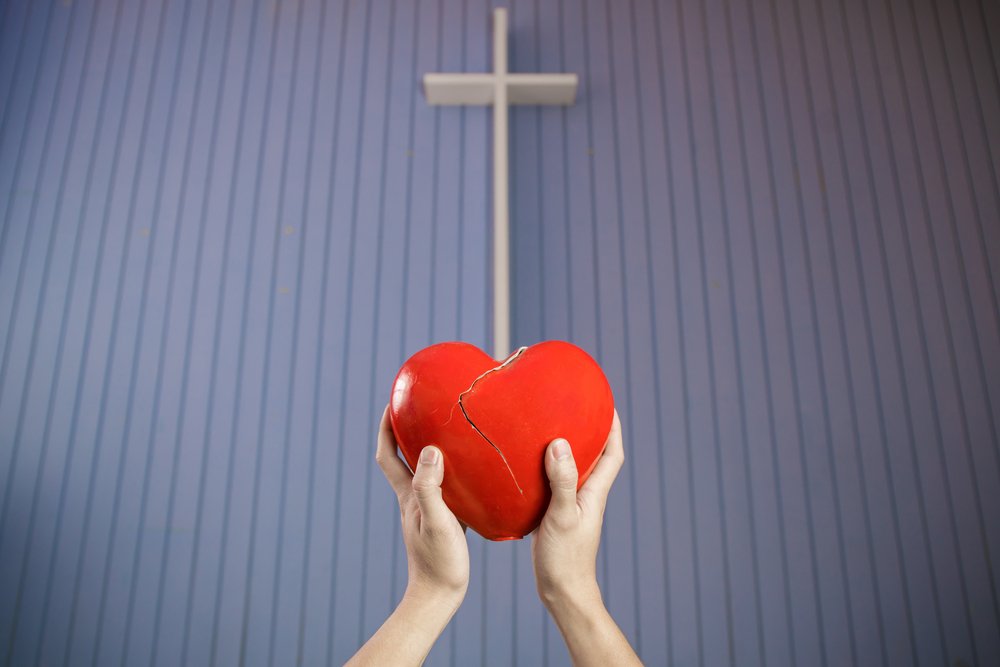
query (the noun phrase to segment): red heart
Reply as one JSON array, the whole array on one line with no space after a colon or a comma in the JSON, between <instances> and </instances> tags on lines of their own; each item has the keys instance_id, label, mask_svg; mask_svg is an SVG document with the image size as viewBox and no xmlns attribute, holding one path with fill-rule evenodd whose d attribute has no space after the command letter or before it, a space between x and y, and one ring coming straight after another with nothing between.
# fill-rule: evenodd
<instances>
[{"instance_id":1,"label":"red heart","mask_svg":"<svg viewBox=\"0 0 1000 667\"><path fill-rule=\"evenodd\" d=\"M414 354L401 368L393 384L390 414L393 431L406 462L415 471L420 450L433 443L442 451L445 467L442 496L456 517L490 540L520 539L539 525L552 495L544 468L544 453L551 440L561 436L570 442L579 474L578 489L588 477L604 447L613 420L614 400L610 386L598 363L582 349L567 342L554 340L519 349L501 364L475 346L462 342L446 342L433 345Z\"/></svg>"}]
</instances>

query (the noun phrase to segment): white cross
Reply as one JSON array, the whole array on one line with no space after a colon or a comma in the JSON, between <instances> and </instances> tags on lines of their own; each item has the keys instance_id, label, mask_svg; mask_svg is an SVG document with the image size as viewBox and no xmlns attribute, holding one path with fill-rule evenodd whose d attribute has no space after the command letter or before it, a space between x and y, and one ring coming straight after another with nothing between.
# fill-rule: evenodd
<instances>
[{"instance_id":1,"label":"white cross","mask_svg":"<svg viewBox=\"0 0 1000 667\"><path fill-rule=\"evenodd\" d=\"M423 76L424 93L429 105L493 105L494 305L494 358L500 360L506 358L510 352L509 222L508 183L508 105L570 105L574 103L578 82L577 74L535 74L507 73L507 13L505 8L494 8L493 13L493 73L428 73Z\"/></svg>"}]
</instances>

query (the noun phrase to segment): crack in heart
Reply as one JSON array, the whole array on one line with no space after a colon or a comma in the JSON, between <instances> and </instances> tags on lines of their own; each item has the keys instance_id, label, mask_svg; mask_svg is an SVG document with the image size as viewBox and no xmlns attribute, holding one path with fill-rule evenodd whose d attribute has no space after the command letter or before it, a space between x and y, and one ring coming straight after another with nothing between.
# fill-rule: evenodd
<instances>
[{"instance_id":1,"label":"crack in heart","mask_svg":"<svg viewBox=\"0 0 1000 667\"><path fill-rule=\"evenodd\" d=\"M510 357L498 366L489 370L478 376L466 390L459 395L457 404L460 408L466 420L473 429L496 451L503 461L515 485L523 497L525 493L518 483L516 478L506 458L503 453L478 427L469 417L462 401L464 396L472 391L477 383L486 376L502 369L515 360L528 348L523 345Z\"/></svg>"}]
</instances>

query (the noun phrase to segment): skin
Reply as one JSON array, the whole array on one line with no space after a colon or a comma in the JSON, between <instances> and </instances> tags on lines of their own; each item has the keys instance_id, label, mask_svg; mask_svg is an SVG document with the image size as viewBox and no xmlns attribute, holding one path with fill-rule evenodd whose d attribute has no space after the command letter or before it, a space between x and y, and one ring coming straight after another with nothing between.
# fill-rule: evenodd
<instances>
[{"instance_id":1,"label":"skin","mask_svg":"<svg viewBox=\"0 0 1000 667\"><path fill-rule=\"evenodd\" d=\"M602 454L587 480L577 492L578 476L571 449L564 439L555 439L547 449L544 462L552 493L549 506L540 525L532 534L531 549L537 589L542 602L555 621L565 641L574 665L638 665L642 664L625 637L605 607L596 578L596 560L608 494L624 462L620 420L615 410L612 426Z\"/></svg>"},{"instance_id":2,"label":"skin","mask_svg":"<svg viewBox=\"0 0 1000 667\"><path fill-rule=\"evenodd\" d=\"M604 452L584 485L577 491L577 470L565 439L552 440L545 454L545 467L553 495L543 521L532 534L531 550L538 594L561 631L575 665L642 665L604 605L596 577L596 560L607 497L624 461L620 422L616 410ZM470 567L465 525L458 520L443 501L441 487L444 475L443 457L435 446L424 447L414 474L398 456L386 406L379 428L376 460L397 495L408 562L408 586L397 608L347 665L421 665L463 600L468 587Z\"/></svg>"}]
</instances>

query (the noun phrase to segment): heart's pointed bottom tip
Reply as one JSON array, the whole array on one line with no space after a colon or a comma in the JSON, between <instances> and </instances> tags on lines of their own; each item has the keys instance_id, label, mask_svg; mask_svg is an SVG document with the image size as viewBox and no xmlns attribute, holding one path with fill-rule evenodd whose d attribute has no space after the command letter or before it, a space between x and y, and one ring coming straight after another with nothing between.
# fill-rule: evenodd
<instances>
[{"instance_id":1,"label":"heart's pointed bottom tip","mask_svg":"<svg viewBox=\"0 0 1000 667\"><path fill-rule=\"evenodd\" d=\"M487 538L493 541L504 541L519 540L523 539L523 536L510 536L508 537Z\"/></svg>"}]
</instances>

